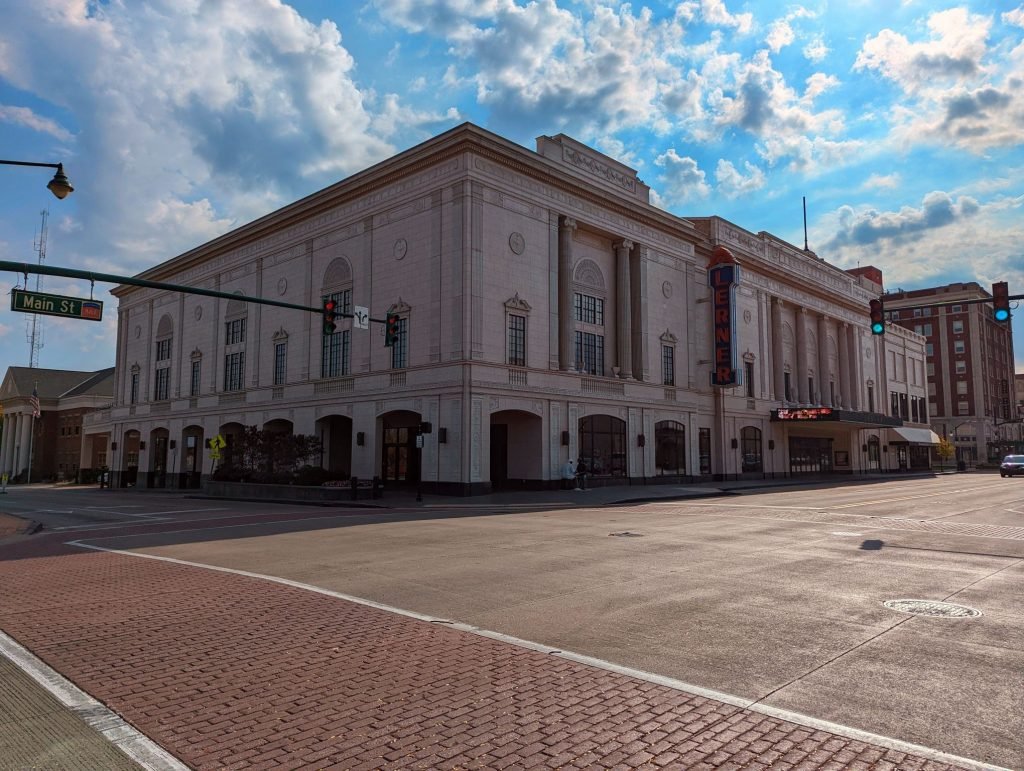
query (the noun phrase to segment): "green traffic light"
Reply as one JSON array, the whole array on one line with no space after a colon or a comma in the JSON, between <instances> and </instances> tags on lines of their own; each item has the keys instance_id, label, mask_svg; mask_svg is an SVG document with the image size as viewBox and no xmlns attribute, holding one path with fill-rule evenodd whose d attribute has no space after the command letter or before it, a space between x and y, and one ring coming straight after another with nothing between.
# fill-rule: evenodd
<instances>
[{"instance_id":1,"label":"green traffic light","mask_svg":"<svg viewBox=\"0 0 1024 771\"><path fill-rule=\"evenodd\" d=\"M881 322L873 322L871 328L872 334L879 335L884 334L884 324Z\"/></svg>"},{"instance_id":2,"label":"green traffic light","mask_svg":"<svg viewBox=\"0 0 1024 771\"><path fill-rule=\"evenodd\" d=\"M996 321L1007 321L1010 316L1009 310L1003 308L999 308L994 311L994 316Z\"/></svg>"}]
</instances>

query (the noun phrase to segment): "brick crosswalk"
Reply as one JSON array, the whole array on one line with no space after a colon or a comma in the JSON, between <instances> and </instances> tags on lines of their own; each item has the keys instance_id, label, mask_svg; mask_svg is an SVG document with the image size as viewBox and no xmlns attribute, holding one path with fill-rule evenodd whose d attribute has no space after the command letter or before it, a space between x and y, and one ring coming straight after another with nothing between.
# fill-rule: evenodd
<instances>
[{"instance_id":1,"label":"brick crosswalk","mask_svg":"<svg viewBox=\"0 0 1024 771\"><path fill-rule=\"evenodd\" d=\"M954 767L924 757L866 743L552 655L337 598L250 577L114 553L81 551L48 537L0 545L0 628L186 763L197 769L534 769L538 768L705 769L942 769Z\"/></svg>"}]
</instances>

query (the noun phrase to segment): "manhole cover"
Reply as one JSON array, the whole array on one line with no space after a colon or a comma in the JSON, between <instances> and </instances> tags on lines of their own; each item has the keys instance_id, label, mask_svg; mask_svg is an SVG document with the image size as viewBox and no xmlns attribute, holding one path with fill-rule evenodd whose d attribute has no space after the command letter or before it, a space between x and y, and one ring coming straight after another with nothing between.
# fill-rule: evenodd
<instances>
[{"instance_id":1,"label":"manhole cover","mask_svg":"<svg viewBox=\"0 0 1024 771\"><path fill-rule=\"evenodd\" d=\"M953 618L968 618L982 616L981 611L970 607L938 601L911 599L886 600L883 605L888 608L900 612L923 616Z\"/></svg>"},{"instance_id":2,"label":"manhole cover","mask_svg":"<svg viewBox=\"0 0 1024 771\"><path fill-rule=\"evenodd\" d=\"M642 534L630 532L631 531L625 531L621 532L611 533L610 536L619 537L642 537Z\"/></svg>"}]
</instances>

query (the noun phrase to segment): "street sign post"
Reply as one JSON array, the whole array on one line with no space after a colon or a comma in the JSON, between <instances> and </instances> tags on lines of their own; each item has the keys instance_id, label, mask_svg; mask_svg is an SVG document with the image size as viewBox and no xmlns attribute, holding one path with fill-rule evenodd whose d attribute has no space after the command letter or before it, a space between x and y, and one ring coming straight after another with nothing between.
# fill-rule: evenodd
<instances>
[{"instance_id":1,"label":"street sign post","mask_svg":"<svg viewBox=\"0 0 1024 771\"><path fill-rule=\"evenodd\" d=\"M34 313L54 316L98 321L102 319L103 302L99 301L28 291L20 289L13 289L11 295L11 311Z\"/></svg>"},{"instance_id":2,"label":"street sign post","mask_svg":"<svg viewBox=\"0 0 1024 771\"><path fill-rule=\"evenodd\" d=\"M369 329L369 313L368 308L361 306L355 306L353 315L354 321L353 327L361 329Z\"/></svg>"}]
</instances>

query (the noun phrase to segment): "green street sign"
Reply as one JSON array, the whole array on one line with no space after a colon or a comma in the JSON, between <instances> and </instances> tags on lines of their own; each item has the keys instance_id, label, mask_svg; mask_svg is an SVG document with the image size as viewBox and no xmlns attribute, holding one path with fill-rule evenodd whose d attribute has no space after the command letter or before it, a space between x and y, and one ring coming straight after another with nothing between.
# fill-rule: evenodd
<instances>
[{"instance_id":1,"label":"green street sign","mask_svg":"<svg viewBox=\"0 0 1024 771\"><path fill-rule=\"evenodd\" d=\"M100 321L102 317L103 302L99 301L34 292L13 288L11 296L11 310L15 311L89 320Z\"/></svg>"}]
</instances>

